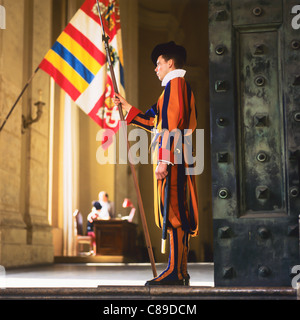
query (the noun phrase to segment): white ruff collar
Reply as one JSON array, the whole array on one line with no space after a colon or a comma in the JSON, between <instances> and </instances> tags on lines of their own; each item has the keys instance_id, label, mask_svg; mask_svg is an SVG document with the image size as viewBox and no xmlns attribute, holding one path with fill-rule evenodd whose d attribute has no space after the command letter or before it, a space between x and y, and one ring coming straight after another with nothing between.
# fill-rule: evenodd
<instances>
[{"instance_id":1,"label":"white ruff collar","mask_svg":"<svg viewBox=\"0 0 300 320\"><path fill-rule=\"evenodd\" d=\"M186 71L182 69L178 69L174 70L168 73L164 78L162 82L162 86L165 87L168 83L170 81L176 78L184 77L186 73Z\"/></svg>"}]
</instances>

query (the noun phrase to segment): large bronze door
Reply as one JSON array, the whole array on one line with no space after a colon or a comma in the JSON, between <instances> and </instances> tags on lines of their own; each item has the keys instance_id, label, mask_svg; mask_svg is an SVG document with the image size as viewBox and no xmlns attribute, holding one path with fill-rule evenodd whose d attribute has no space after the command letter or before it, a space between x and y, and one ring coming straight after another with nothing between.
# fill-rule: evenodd
<instances>
[{"instance_id":1,"label":"large bronze door","mask_svg":"<svg viewBox=\"0 0 300 320\"><path fill-rule=\"evenodd\" d=\"M291 286L291 268L299 263L299 230L298 217L300 213L300 48L300 29L294 28L297 21L292 22L296 15L295 6L300 1L284 0L209 0L210 61L210 84L213 203L215 286Z\"/></svg>"}]
</instances>

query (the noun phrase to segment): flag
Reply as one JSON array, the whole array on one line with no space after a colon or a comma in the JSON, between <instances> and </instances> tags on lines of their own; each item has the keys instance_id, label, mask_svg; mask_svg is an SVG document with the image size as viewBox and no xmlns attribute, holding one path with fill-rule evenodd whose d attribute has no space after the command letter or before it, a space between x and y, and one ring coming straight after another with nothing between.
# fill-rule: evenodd
<instances>
[{"instance_id":1,"label":"flag","mask_svg":"<svg viewBox=\"0 0 300 320\"><path fill-rule=\"evenodd\" d=\"M50 75L61 88L71 97L73 101L103 129L110 129L117 133L120 119L118 109L113 102L114 91L111 77L107 63L105 48L102 39L102 33L96 0L86 0L82 6L71 20L42 61L38 67ZM101 14L105 31L110 38L109 43L112 55L112 62L119 91L121 95L125 95L124 85L123 60L123 56L121 35L120 14L119 0L101 0L100 3Z\"/></svg>"}]
</instances>

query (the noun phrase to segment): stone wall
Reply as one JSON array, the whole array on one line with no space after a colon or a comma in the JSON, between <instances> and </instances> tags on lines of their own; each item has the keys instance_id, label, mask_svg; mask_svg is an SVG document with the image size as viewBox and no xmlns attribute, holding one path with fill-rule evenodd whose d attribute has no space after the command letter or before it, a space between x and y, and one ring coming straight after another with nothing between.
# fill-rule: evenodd
<instances>
[{"instance_id":1,"label":"stone wall","mask_svg":"<svg viewBox=\"0 0 300 320\"><path fill-rule=\"evenodd\" d=\"M48 159L49 121L48 117L49 105L49 77L41 71L39 71L4 127L0 134L0 264L6 267L12 267L36 264L52 263L53 259L53 251L51 231L48 221ZM23 87L34 71L51 45L51 0L17 0L13 1L1 0L0 4L6 8L6 30L0 30L0 123L2 123ZM36 108L34 104L41 99L45 104L42 117L39 122L33 124L26 130L22 129L22 116L35 118L36 114Z\"/></svg>"}]
</instances>

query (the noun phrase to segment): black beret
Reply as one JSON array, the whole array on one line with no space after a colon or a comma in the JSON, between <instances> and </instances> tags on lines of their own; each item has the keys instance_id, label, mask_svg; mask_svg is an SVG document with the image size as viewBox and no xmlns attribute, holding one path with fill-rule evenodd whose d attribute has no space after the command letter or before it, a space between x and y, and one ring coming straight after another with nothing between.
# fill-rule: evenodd
<instances>
[{"instance_id":1,"label":"black beret","mask_svg":"<svg viewBox=\"0 0 300 320\"><path fill-rule=\"evenodd\" d=\"M93 203L93 207L97 208L95 209L97 210L101 210L102 206L101 205L98 201L94 201Z\"/></svg>"},{"instance_id":2,"label":"black beret","mask_svg":"<svg viewBox=\"0 0 300 320\"><path fill-rule=\"evenodd\" d=\"M180 58L184 63L186 62L187 54L185 48L182 46L178 45L173 41L171 41L171 42L159 44L153 50L151 56L151 58L155 66L157 64L157 60L160 55L165 55L176 56Z\"/></svg>"}]
</instances>

